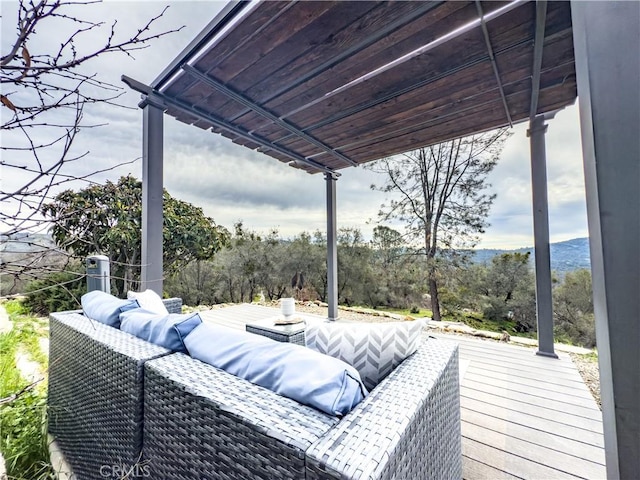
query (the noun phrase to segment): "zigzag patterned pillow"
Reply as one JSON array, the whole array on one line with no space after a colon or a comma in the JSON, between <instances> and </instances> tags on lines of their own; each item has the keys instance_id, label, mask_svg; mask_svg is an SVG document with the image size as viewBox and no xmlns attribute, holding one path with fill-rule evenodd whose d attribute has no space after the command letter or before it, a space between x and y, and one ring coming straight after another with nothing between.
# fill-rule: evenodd
<instances>
[{"instance_id":1,"label":"zigzag patterned pillow","mask_svg":"<svg viewBox=\"0 0 640 480\"><path fill-rule=\"evenodd\" d=\"M416 351L421 341L421 334L426 323L422 320L415 321L380 323L338 323L332 322L308 323L305 333L305 342L307 347L342 360L351 365L358 371L365 386L370 391L407 357Z\"/></svg>"}]
</instances>

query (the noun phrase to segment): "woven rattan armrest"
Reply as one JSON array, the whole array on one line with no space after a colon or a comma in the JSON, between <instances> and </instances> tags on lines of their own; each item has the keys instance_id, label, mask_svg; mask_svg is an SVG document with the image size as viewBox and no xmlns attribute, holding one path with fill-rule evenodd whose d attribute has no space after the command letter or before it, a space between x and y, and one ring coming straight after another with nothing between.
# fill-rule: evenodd
<instances>
[{"instance_id":1,"label":"woven rattan armrest","mask_svg":"<svg viewBox=\"0 0 640 480\"><path fill-rule=\"evenodd\" d=\"M50 314L50 343L48 389L48 412L49 432L54 436L78 478L100 478L100 468L118 468L130 467L140 460L143 422L142 399L143 366L146 361L170 353L167 349L151 344L112 327L93 321L75 311Z\"/></svg>"},{"instance_id":2,"label":"woven rattan armrest","mask_svg":"<svg viewBox=\"0 0 640 480\"><path fill-rule=\"evenodd\" d=\"M177 297L173 297L175 298L164 299L162 300L169 313L175 313L179 314L182 313L182 299Z\"/></svg>"},{"instance_id":3,"label":"woven rattan armrest","mask_svg":"<svg viewBox=\"0 0 640 480\"><path fill-rule=\"evenodd\" d=\"M214 478L213 472L224 472L224 478L250 479L299 479L305 476L305 450L337 423L337 419L187 356L178 353L149 362L145 365L145 400L144 456L153 478Z\"/></svg>"},{"instance_id":4,"label":"woven rattan armrest","mask_svg":"<svg viewBox=\"0 0 640 480\"><path fill-rule=\"evenodd\" d=\"M458 479L462 477L458 366L458 351L455 343L433 339L429 339L386 378L353 410L335 427L307 450L307 479L329 478L378 479Z\"/></svg>"}]
</instances>

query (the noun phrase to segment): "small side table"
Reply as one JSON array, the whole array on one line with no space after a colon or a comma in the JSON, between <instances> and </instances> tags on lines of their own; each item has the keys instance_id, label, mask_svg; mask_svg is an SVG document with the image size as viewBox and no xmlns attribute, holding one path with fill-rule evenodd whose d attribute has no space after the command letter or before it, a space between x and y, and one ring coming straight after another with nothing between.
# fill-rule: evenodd
<instances>
[{"instance_id":1,"label":"small side table","mask_svg":"<svg viewBox=\"0 0 640 480\"><path fill-rule=\"evenodd\" d=\"M279 317L272 317L245 324L246 331L252 333L264 336L280 342L287 342L305 346L305 323L303 322L286 325L275 325L275 320Z\"/></svg>"}]
</instances>

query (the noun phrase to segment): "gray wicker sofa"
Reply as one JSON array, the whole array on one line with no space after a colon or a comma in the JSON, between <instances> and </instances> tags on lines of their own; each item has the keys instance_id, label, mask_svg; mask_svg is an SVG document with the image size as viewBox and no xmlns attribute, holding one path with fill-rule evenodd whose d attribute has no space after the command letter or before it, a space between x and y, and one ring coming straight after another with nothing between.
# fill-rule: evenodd
<instances>
[{"instance_id":1,"label":"gray wicker sofa","mask_svg":"<svg viewBox=\"0 0 640 480\"><path fill-rule=\"evenodd\" d=\"M451 342L429 339L384 380L353 410L343 418L332 417L179 353L172 353L121 331L89 320L79 312L59 312L50 316L49 430L55 437L79 479L126 478L179 479L383 479L462 478L457 345Z\"/></svg>"}]
</instances>

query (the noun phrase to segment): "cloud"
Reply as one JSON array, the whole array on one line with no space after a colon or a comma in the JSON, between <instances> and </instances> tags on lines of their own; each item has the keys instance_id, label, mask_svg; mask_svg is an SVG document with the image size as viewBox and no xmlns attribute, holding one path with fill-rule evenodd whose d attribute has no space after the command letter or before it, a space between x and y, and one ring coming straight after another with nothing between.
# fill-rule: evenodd
<instances>
[{"instance_id":1,"label":"cloud","mask_svg":"<svg viewBox=\"0 0 640 480\"><path fill-rule=\"evenodd\" d=\"M588 235L586 215L586 207L578 112L577 104L563 110L547 122L548 126L545 138L546 146L550 236L552 242ZM489 178L492 185L492 191L497 194L489 219L491 224L481 242L482 247L515 247L533 244L533 225L529 139L526 135L528 123L515 125L512 137L508 140L499 162Z\"/></svg>"}]
</instances>

